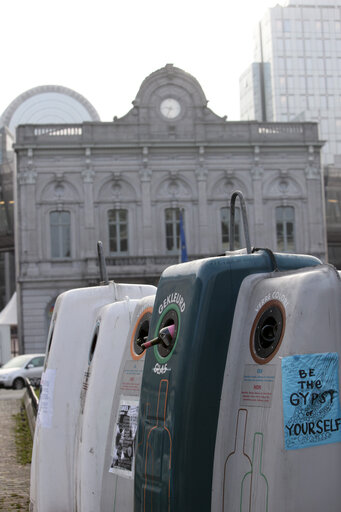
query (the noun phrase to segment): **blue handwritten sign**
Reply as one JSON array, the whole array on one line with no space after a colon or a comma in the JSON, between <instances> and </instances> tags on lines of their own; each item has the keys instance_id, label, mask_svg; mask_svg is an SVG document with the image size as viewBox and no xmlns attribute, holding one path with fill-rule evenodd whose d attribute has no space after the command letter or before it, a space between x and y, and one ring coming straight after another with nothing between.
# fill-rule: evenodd
<instances>
[{"instance_id":1,"label":"blue handwritten sign","mask_svg":"<svg viewBox=\"0 0 341 512\"><path fill-rule=\"evenodd\" d=\"M283 404L285 449L290 450L330 443L341 442L341 416L339 394L339 379L338 375L339 363L339 357L337 353L322 353L320 354L309 354L289 356L282 359L282 382Z\"/></svg>"}]
</instances>

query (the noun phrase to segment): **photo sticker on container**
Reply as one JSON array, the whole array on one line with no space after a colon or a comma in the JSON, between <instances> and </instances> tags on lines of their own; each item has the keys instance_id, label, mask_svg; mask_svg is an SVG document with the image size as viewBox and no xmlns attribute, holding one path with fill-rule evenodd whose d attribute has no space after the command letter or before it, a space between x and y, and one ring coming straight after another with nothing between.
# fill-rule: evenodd
<instances>
[{"instance_id":1,"label":"photo sticker on container","mask_svg":"<svg viewBox=\"0 0 341 512\"><path fill-rule=\"evenodd\" d=\"M120 476L131 477L133 476L133 472L135 451L135 439L137 428L139 405L137 400L133 400L121 398L117 418L115 425L115 430L113 435L112 452L112 461L109 472Z\"/></svg>"},{"instance_id":2,"label":"photo sticker on container","mask_svg":"<svg viewBox=\"0 0 341 512\"><path fill-rule=\"evenodd\" d=\"M341 442L341 416L339 396L339 380L338 371L339 365L337 353L323 353L321 354L309 354L289 356L282 359L282 378L283 400L284 432L285 447L287 450L338 442Z\"/></svg>"}]
</instances>

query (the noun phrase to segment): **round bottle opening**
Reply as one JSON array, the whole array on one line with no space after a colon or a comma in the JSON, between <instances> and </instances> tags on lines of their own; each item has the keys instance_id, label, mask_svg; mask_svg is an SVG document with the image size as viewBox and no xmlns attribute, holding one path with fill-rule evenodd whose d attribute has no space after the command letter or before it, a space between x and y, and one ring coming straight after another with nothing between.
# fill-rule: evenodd
<instances>
[{"instance_id":1,"label":"round bottle opening","mask_svg":"<svg viewBox=\"0 0 341 512\"><path fill-rule=\"evenodd\" d=\"M135 330L132 339L130 343L130 350L131 354L134 359L140 359L140 358L144 352L143 348L141 346L148 338L151 316L152 318L152 311L149 307L147 311L146 309L140 316L137 322Z\"/></svg>"},{"instance_id":2,"label":"round bottle opening","mask_svg":"<svg viewBox=\"0 0 341 512\"><path fill-rule=\"evenodd\" d=\"M135 354L139 356L140 355L144 352L143 348L141 346L142 343L147 340L149 332L151 313L146 313L141 319L137 327L134 338L133 345L133 349Z\"/></svg>"},{"instance_id":3,"label":"round bottle opening","mask_svg":"<svg viewBox=\"0 0 341 512\"><path fill-rule=\"evenodd\" d=\"M265 304L258 313L253 324L250 337L250 349L253 359L260 364L264 364L271 360L279 349L284 334L285 320L285 311L283 305L276 299Z\"/></svg>"},{"instance_id":4,"label":"round bottle opening","mask_svg":"<svg viewBox=\"0 0 341 512\"><path fill-rule=\"evenodd\" d=\"M160 356L164 358L170 354L174 347L177 337L179 321L178 320L178 315L174 309L169 309L166 313L161 322L159 329L160 330L165 327L169 327L171 325L175 325L174 335L168 347L164 347L162 344L157 345L157 350Z\"/></svg>"}]
</instances>

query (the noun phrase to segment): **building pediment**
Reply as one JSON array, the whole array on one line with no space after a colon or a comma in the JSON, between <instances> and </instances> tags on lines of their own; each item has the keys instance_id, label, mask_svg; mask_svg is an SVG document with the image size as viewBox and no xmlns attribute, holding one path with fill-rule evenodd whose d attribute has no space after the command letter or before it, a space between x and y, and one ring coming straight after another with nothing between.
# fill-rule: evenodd
<instances>
[{"instance_id":1,"label":"building pediment","mask_svg":"<svg viewBox=\"0 0 341 512\"><path fill-rule=\"evenodd\" d=\"M150 138L162 139L167 138L171 140L202 138L206 135L204 127L207 122L220 124L225 123L225 118L221 118L212 112L207 106L208 101L198 81L191 75L168 63L164 68L159 69L147 77L142 83L133 104L133 108L121 119L114 118L115 125L128 126L138 125L140 135Z\"/></svg>"}]
</instances>

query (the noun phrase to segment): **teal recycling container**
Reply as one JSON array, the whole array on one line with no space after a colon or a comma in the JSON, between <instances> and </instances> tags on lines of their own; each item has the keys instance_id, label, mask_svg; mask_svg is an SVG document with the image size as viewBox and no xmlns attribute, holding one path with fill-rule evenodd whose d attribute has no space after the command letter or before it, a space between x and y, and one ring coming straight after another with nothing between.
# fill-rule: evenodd
<instances>
[{"instance_id":1,"label":"teal recycling container","mask_svg":"<svg viewBox=\"0 0 341 512\"><path fill-rule=\"evenodd\" d=\"M210 258L171 266L162 274L157 291L149 333L149 339L157 337L161 328L174 325L174 337L169 345L158 344L147 349L142 382L139 415L138 438L136 449L134 512L207 512L211 510L212 479L216 435L223 379L236 301L241 284L247 275L274 271L274 260L270 251L260 250L252 254L232 253L226 256ZM319 265L321 261L311 256L284 254L274 254L279 271Z\"/></svg>"}]
</instances>

